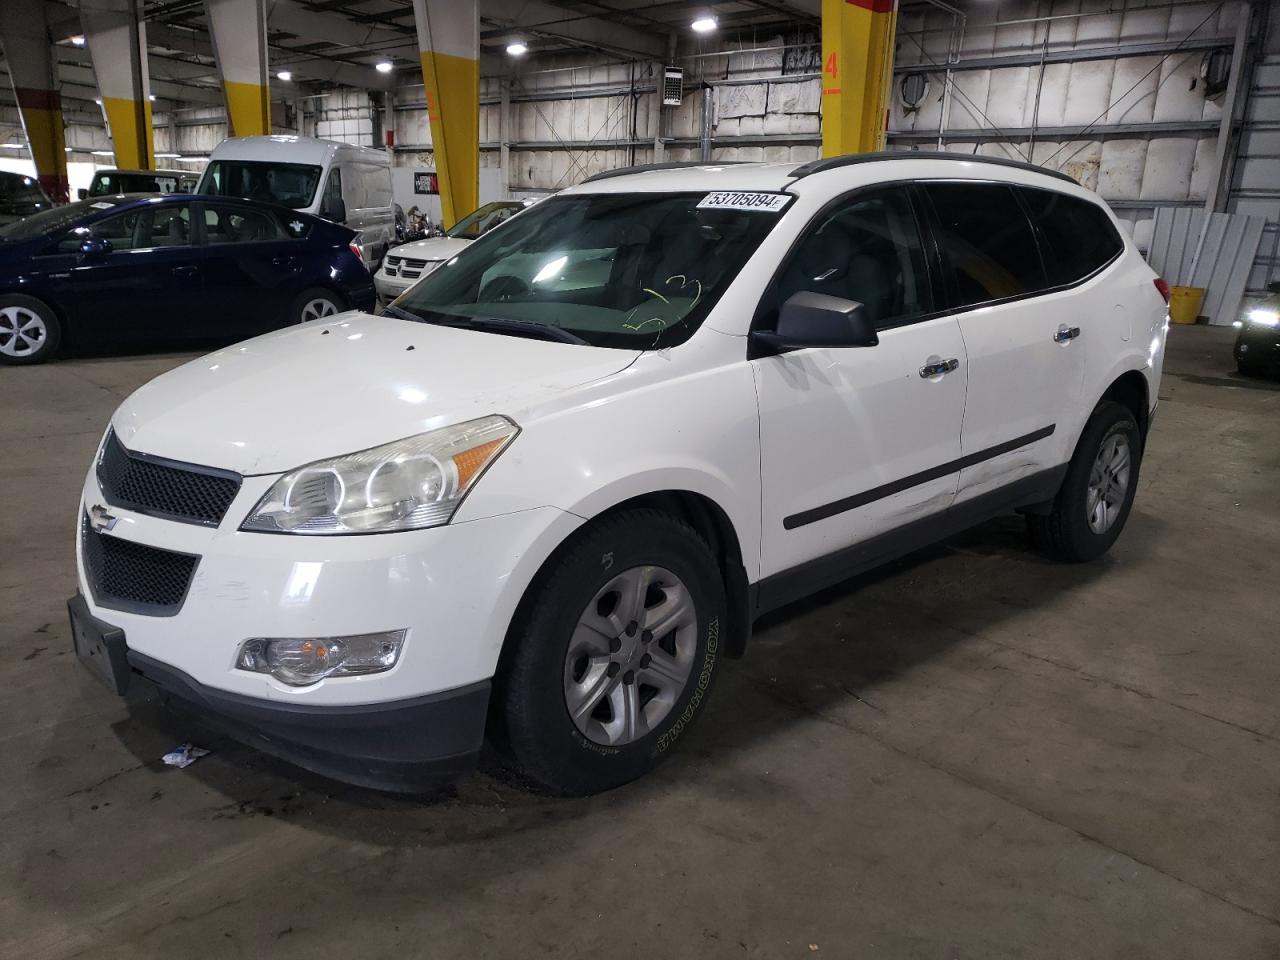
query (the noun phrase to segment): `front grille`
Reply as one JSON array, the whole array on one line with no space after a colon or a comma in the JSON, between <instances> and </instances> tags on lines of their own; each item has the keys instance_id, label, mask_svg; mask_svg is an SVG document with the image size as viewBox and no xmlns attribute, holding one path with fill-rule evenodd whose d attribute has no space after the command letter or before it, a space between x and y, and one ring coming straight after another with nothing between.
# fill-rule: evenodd
<instances>
[{"instance_id":1,"label":"front grille","mask_svg":"<svg viewBox=\"0 0 1280 960\"><path fill-rule=\"evenodd\" d=\"M200 557L156 548L96 532L90 527L87 515L82 518L82 556L87 580L97 604L102 607L157 616L174 616L181 607Z\"/></svg>"},{"instance_id":2,"label":"front grille","mask_svg":"<svg viewBox=\"0 0 1280 960\"><path fill-rule=\"evenodd\" d=\"M387 276L396 276L402 262L402 258L388 254L385 258L384 267Z\"/></svg>"},{"instance_id":3,"label":"front grille","mask_svg":"<svg viewBox=\"0 0 1280 960\"><path fill-rule=\"evenodd\" d=\"M97 478L103 494L109 504L138 512L183 522L215 526L219 524L240 488L241 478L234 473L196 465L176 463L126 450L112 431L107 438L97 465Z\"/></svg>"},{"instance_id":4,"label":"front grille","mask_svg":"<svg viewBox=\"0 0 1280 960\"><path fill-rule=\"evenodd\" d=\"M429 261L406 258L402 260L400 267L400 276L409 279L416 279L422 275Z\"/></svg>"}]
</instances>

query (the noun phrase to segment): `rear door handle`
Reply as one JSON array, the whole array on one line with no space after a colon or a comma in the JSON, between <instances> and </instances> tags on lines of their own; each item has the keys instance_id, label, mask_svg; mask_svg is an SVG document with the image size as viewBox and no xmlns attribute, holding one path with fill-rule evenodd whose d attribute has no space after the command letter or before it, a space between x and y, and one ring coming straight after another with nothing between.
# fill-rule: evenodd
<instances>
[{"instance_id":1,"label":"rear door handle","mask_svg":"<svg viewBox=\"0 0 1280 960\"><path fill-rule=\"evenodd\" d=\"M921 378L928 379L955 371L959 367L959 363L958 359L952 358L943 360L933 361L927 363L919 369L919 374Z\"/></svg>"},{"instance_id":2,"label":"rear door handle","mask_svg":"<svg viewBox=\"0 0 1280 960\"><path fill-rule=\"evenodd\" d=\"M280 256L272 257L271 263L276 266L286 266L291 268L295 266L296 262L296 258L291 255L284 255Z\"/></svg>"},{"instance_id":3,"label":"rear door handle","mask_svg":"<svg viewBox=\"0 0 1280 960\"><path fill-rule=\"evenodd\" d=\"M197 275L198 271L198 267L190 265L185 266L179 266L172 268L172 273L176 276L182 278L188 278Z\"/></svg>"},{"instance_id":4,"label":"rear door handle","mask_svg":"<svg viewBox=\"0 0 1280 960\"><path fill-rule=\"evenodd\" d=\"M1062 324L1058 329L1053 338L1054 342L1059 343L1066 343L1080 336L1081 330L1079 327L1073 327Z\"/></svg>"}]
</instances>

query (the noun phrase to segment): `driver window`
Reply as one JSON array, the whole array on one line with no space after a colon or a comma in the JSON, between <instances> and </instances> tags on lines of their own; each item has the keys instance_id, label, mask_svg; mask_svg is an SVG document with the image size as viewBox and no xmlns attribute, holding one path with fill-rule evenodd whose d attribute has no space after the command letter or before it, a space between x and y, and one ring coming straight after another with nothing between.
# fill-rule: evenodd
<instances>
[{"instance_id":1,"label":"driver window","mask_svg":"<svg viewBox=\"0 0 1280 960\"><path fill-rule=\"evenodd\" d=\"M78 253L83 242L91 238L104 239L111 243L112 251L128 250L135 247L135 237L141 216L141 211L133 211L125 214L109 217L94 224L75 228L60 241L57 248L59 253Z\"/></svg>"},{"instance_id":2,"label":"driver window","mask_svg":"<svg viewBox=\"0 0 1280 960\"><path fill-rule=\"evenodd\" d=\"M775 310L796 292L811 291L862 303L871 322L878 330L900 325L933 310L932 293L920 234L908 193L899 187L861 194L819 216L792 253L773 290Z\"/></svg>"}]
</instances>

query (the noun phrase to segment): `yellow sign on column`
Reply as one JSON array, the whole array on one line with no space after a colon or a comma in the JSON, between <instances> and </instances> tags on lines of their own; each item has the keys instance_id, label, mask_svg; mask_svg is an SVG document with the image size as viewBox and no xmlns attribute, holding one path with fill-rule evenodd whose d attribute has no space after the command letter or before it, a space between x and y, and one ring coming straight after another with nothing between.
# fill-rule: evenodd
<instances>
[{"instance_id":1,"label":"yellow sign on column","mask_svg":"<svg viewBox=\"0 0 1280 960\"><path fill-rule=\"evenodd\" d=\"M413 0L435 162L441 200L443 225L447 229L479 205L479 20L476 0Z\"/></svg>"},{"instance_id":2,"label":"yellow sign on column","mask_svg":"<svg viewBox=\"0 0 1280 960\"><path fill-rule=\"evenodd\" d=\"M885 147L896 19L895 0L822 0L822 156L827 157L880 150Z\"/></svg>"}]
</instances>

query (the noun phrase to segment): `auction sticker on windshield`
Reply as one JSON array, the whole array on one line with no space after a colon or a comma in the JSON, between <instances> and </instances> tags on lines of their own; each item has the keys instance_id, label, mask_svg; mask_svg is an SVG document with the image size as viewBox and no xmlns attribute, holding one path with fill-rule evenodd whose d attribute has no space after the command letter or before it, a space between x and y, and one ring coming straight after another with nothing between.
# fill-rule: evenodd
<instances>
[{"instance_id":1,"label":"auction sticker on windshield","mask_svg":"<svg viewBox=\"0 0 1280 960\"><path fill-rule=\"evenodd\" d=\"M769 212L780 212L792 197L788 194L757 192L713 192L704 197L697 205L697 209L721 209Z\"/></svg>"}]
</instances>

